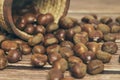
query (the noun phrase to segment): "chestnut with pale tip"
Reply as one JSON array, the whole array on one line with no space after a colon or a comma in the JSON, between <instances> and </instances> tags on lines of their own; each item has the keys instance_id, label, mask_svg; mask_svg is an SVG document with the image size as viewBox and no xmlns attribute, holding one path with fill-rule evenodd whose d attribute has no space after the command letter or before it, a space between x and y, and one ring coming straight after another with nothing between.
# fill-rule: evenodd
<instances>
[{"instance_id":1,"label":"chestnut with pale tip","mask_svg":"<svg viewBox=\"0 0 120 80\"><path fill-rule=\"evenodd\" d=\"M31 63L33 66L34 67L44 67L47 62L47 58L48 59L46 55L40 54L33 54L31 57Z\"/></svg>"}]
</instances>

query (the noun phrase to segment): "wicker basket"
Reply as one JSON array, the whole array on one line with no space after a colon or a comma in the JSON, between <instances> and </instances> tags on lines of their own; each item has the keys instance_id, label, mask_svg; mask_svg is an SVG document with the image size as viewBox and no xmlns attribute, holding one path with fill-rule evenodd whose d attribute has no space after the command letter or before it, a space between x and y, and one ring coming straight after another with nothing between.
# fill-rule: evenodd
<instances>
[{"instance_id":1,"label":"wicker basket","mask_svg":"<svg viewBox=\"0 0 120 80\"><path fill-rule=\"evenodd\" d=\"M13 22L12 16L11 12L12 14L12 8L11 10L13 3L12 5L13 1L14 0L1 0L0 3L0 23L1 27L10 33L14 33L15 34L19 37L24 40L28 40L29 38L33 36L34 35L30 35L16 28L16 27ZM37 6L38 7L40 12L44 14L44 13L48 13L48 12L52 14L53 14L54 18L55 18L55 22L57 23L61 17L66 15L69 7L70 1L71 0L34 0L34 4L35 2ZM18 0L21 1L26 1L24 0Z\"/></svg>"}]
</instances>

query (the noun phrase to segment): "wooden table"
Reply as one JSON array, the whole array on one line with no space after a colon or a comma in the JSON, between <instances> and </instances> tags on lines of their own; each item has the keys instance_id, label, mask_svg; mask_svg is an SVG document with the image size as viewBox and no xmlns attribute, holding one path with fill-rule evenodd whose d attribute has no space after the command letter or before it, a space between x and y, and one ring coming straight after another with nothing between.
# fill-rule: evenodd
<instances>
[{"instance_id":1,"label":"wooden table","mask_svg":"<svg viewBox=\"0 0 120 80\"><path fill-rule=\"evenodd\" d=\"M99 17L104 16L112 16L113 18L120 15L120 0L71 0L70 10L69 11L68 16L71 16L79 19L80 21L80 18L86 15L93 13L98 15ZM45 65L47 66L43 69L38 69L32 68L32 66L30 64L30 55L26 55L28 56L23 56L23 61L21 61L17 63L13 64L9 64L9 65L6 70L0 71L0 80L46 80L47 74L48 70L49 72L50 67L49 65ZM110 62L110 63L105 64L105 69L103 73L95 75L90 75L88 74L82 79L79 80L120 80L120 63L118 63L118 55L120 55L120 40L119 42L120 37L120 33L118 34L116 34L118 39L117 42L117 43L119 47L119 48L118 52L114 55L113 56ZM69 76L70 75L68 71L67 73L66 71L65 76ZM78 80L80 79L75 79Z\"/></svg>"}]
</instances>

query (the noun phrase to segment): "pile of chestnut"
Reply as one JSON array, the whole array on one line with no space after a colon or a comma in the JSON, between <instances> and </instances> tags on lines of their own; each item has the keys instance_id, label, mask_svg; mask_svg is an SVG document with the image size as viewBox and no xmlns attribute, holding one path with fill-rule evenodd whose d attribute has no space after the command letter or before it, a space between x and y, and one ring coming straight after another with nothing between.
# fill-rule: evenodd
<instances>
[{"instance_id":1,"label":"pile of chestnut","mask_svg":"<svg viewBox=\"0 0 120 80\"><path fill-rule=\"evenodd\" d=\"M19 9L19 11L15 10L13 13L13 19L14 23L18 29L27 33L27 34L34 35L34 36L30 38L27 42L22 40L15 36L7 36L7 33L0 33L0 68L1 70L7 67L8 63L15 63L22 60L22 55L28 55L32 54L31 57L31 65L38 68L43 68L48 62L51 66L52 64L52 69L49 71L48 76L48 80L74 80L74 78L79 78L83 78L86 74L87 73L94 75L103 72L104 68L104 64L110 62L112 55L113 55L117 52L118 48L117 44L115 43L116 37L112 34L120 32L120 17L117 17L115 21L110 17L103 17L99 20L96 15L88 15L83 17L80 22L76 19L71 17L67 17L67 16L61 18L58 23L53 22L55 20L52 14L48 13L44 14L39 13L36 9L28 5L27 5L23 8ZM64 73L68 70L73 77L64 77Z\"/></svg>"}]
</instances>

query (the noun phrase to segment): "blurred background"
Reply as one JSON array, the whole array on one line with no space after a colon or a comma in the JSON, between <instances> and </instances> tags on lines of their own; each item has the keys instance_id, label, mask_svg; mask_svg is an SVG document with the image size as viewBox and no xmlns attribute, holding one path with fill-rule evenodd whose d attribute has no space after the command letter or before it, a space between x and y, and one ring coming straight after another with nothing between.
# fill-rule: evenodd
<instances>
[{"instance_id":1,"label":"blurred background","mask_svg":"<svg viewBox=\"0 0 120 80\"><path fill-rule=\"evenodd\" d=\"M120 0L69 0L71 1L69 10L69 14L67 15L73 16L77 18L79 18L84 15L93 14L93 13L98 15L99 16L114 16L115 17L120 15Z\"/></svg>"}]
</instances>

